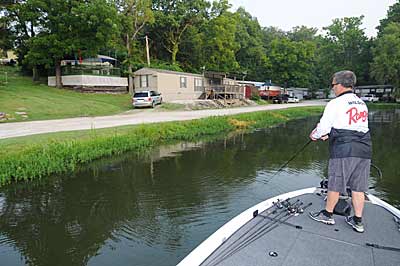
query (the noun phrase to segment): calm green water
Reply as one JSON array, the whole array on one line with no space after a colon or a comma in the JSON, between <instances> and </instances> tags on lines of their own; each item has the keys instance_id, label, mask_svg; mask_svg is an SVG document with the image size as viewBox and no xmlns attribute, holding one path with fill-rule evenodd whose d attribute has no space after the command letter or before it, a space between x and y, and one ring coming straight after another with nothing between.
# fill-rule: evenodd
<instances>
[{"instance_id":1,"label":"calm green water","mask_svg":"<svg viewBox=\"0 0 400 266\"><path fill-rule=\"evenodd\" d=\"M232 137L208 143L181 143L157 149L142 157L130 153L120 157L98 161L71 175L50 177L41 182L14 185L0 189L0 265L152 265L156 266L175 265L196 246L227 221L249 207L265 199L288 191L317 185L326 172L327 143L312 143L282 172L273 177L275 171L305 143L309 132L316 123L317 117L293 122L278 127ZM376 188L372 192L395 206L400 207L400 137L400 110L394 111L371 112L370 117L374 148L374 163L381 168L383 175L381 180L373 171L370 184Z\"/></svg>"}]
</instances>

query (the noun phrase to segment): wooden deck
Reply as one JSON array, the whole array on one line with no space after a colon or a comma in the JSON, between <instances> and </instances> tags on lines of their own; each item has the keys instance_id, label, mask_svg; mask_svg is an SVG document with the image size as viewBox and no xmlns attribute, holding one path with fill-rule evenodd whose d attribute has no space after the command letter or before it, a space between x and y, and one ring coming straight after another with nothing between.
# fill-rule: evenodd
<instances>
[{"instance_id":1,"label":"wooden deck","mask_svg":"<svg viewBox=\"0 0 400 266\"><path fill-rule=\"evenodd\" d=\"M219 99L225 99L223 100L232 99L243 99L244 97L244 88L243 86L235 85L214 85L216 86L205 87L205 99L214 99L212 100Z\"/></svg>"}]
</instances>

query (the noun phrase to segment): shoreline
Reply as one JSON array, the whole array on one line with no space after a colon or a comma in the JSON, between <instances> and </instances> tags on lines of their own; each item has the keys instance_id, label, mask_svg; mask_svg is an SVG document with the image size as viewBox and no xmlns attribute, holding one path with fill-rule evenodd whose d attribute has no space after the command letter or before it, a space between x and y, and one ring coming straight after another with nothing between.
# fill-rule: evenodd
<instances>
[{"instance_id":1,"label":"shoreline","mask_svg":"<svg viewBox=\"0 0 400 266\"><path fill-rule=\"evenodd\" d=\"M203 137L225 134L239 130L253 130L277 125L292 120L320 114L323 110L322 106L315 107L302 107L279 110L245 113L227 116L210 117L186 121L145 124L133 126L127 126L108 129L100 129L85 131L39 135L24 137L0 141L4 144L0 156L0 186L16 182L44 178L54 174L73 171L78 167L92 161L105 157L118 155L130 151L140 153L153 147L159 145L167 144L173 141L194 141L199 140Z\"/></svg>"},{"instance_id":2,"label":"shoreline","mask_svg":"<svg viewBox=\"0 0 400 266\"><path fill-rule=\"evenodd\" d=\"M0 139L0 180L0 186L11 183L42 178L55 174L73 171L79 167L98 159L121 154L127 152L134 152L141 153L158 145L165 145L173 142L188 141L197 141L240 131L249 131L274 126L288 121L322 114L324 106L313 106L303 107L293 106L293 108L242 113L233 115L210 116L205 118L180 121L153 123L98 129L51 133L4 139ZM390 108L386 105L381 106L369 106L370 109L380 110Z\"/></svg>"},{"instance_id":3,"label":"shoreline","mask_svg":"<svg viewBox=\"0 0 400 266\"><path fill-rule=\"evenodd\" d=\"M121 114L109 116L85 117L79 117L63 119L30 121L24 122L0 123L0 140L9 138L54 132L73 131L109 128L121 126L136 125L154 123L177 121L185 121L204 118L214 116L234 115L242 113L248 113L260 111L294 108L309 106L324 106L328 102L319 100L309 101L296 104L274 104L259 106L238 107L222 109L207 109L191 111L166 111L158 112L153 109L143 109L138 112Z\"/></svg>"}]
</instances>

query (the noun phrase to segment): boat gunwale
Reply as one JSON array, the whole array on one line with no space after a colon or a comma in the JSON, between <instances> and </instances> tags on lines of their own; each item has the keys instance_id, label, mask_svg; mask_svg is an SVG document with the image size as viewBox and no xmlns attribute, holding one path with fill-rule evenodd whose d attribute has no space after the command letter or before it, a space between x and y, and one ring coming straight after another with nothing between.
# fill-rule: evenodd
<instances>
[{"instance_id":1,"label":"boat gunwale","mask_svg":"<svg viewBox=\"0 0 400 266\"><path fill-rule=\"evenodd\" d=\"M293 191L270 198L251 207L236 216L223 225L195 248L176 266L199 266L230 237L251 220L254 218L253 213L257 211L261 213L271 207L278 199L282 201L288 199L306 194L312 194L322 189L319 187L312 187ZM395 216L400 219L400 210L396 208L388 203L369 193L365 193L369 202L375 205L381 206Z\"/></svg>"},{"instance_id":2,"label":"boat gunwale","mask_svg":"<svg viewBox=\"0 0 400 266\"><path fill-rule=\"evenodd\" d=\"M253 213L257 211L261 213L269 208L273 206L273 202L276 202L278 199L282 201L288 199L302 195L307 194L311 194L315 192L319 187L310 187L312 188L307 188L289 192L270 198L251 207L241 213L230 220L222 226L199 245L186 256L177 266L198 266L202 263L216 250L230 237L253 218Z\"/></svg>"}]
</instances>

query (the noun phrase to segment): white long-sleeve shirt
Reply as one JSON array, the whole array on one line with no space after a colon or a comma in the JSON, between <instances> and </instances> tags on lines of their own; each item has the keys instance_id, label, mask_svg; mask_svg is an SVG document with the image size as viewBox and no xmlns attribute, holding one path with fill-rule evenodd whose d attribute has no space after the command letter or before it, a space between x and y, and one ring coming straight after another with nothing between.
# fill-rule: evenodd
<instances>
[{"instance_id":1,"label":"white long-sleeve shirt","mask_svg":"<svg viewBox=\"0 0 400 266\"><path fill-rule=\"evenodd\" d=\"M332 128L339 129L343 129L356 131L365 133L369 131L368 124L368 109L365 103L357 96L351 92L347 92L330 101L325 108L323 115L320 120L319 124L316 127L311 134L313 138L318 139L327 134L330 133Z\"/></svg>"}]
</instances>

